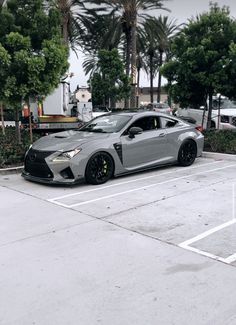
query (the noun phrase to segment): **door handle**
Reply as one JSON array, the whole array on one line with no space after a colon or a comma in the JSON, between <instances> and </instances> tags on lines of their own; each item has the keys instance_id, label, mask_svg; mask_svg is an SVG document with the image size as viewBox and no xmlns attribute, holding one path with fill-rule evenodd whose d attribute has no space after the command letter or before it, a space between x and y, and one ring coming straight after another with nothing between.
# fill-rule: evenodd
<instances>
[{"instance_id":1,"label":"door handle","mask_svg":"<svg viewBox=\"0 0 236 325\"><path fill-rule=\"evenodd\" d=\"M167 134L164 133L161 133L160 132L159 137L163 137Z\"/></svg>"}]
</instances>

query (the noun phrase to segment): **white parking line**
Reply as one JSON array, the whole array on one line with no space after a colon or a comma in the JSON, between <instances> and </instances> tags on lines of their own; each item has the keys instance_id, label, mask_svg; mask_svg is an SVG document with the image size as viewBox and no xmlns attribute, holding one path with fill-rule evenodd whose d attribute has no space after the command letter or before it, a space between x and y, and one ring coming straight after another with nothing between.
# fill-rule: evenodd
<instances>
[{"instance_id":1,"label":"white parking line","mask_svg":"<svg viewBox=\"0 0 236 325\"><path fill-rule=\"evenodd\" d=\"M173 171L166 172L162 173L159 173L154 175L143 177L138 178L127 181L117 183L100 187L98 187L91 189L83 191L73 193L49 199L46 201L52 202L69 197L72 197L77 195L84 194L110 188L128 184L132 183L149 179L159 177L165 175L176 173L176 169ZM224 161L213 161L215 162L206 163L192 167L189 167L188 170L190 170L198 168L205 166L208 166L214 164L222 163ZM179 168L178 171L186 171L186 169Z\"/></svg>"},{"instance_id":2,"label":"white parking line","mask_svg":"<svg viewBox=\"0 0 236 325\"><path fill-rule=\"evenodd\" d=\"M103 196L93 199L82 202L77 203L70 205L63 204L59 202L58 203L55 199L47 200L51 202L67 208L71 208L88 204L107 199L119 196L130 193L136 192L144 189L148 189L154 187L158 185L161 185L176 181L183 179L190 178L190 177L206 173L210 173L216 171L225 169L236 166L236 164L233 164L226 166L208 170L206 170L192 174L179 177L172 178L172 179L161 182L155 183L150 185L146 185L141 187L125 191L119 192L114 194ZM77 195L86 193L86 191L84 192L77 193ZM63 200L64 197L59 198Z\"/></svg>"},{"instance_id":3,"label":"white parking line","mask_svg":"<svg viewBox=\"0 0 236 325\"><path fill-rule=\"evenodd\" d=\"M180 247L185 249L199 254L205 256L221 261L225 263L229 264L235 261L236 259L236 254L231 255L226 258L223 258L219 256L210 253L190 246L190 245L215 233L219 231L236 223L236 219L235 218L233 219L209 230L186 241L185 241L178 245Z\"/></svg>"},{"instance_id":4,"label":"white parking line","mask_svg":"<svg viewBox=\"0 0 236 325\"><path fill-rule=\"evenodd\" d=\"M191 244L200 240L212 234L229 226L235 223L236 223L236 219L233 219L229 221L211 229L203 233L192 238L188 240L183 242L184 243L179 244L179 246L184 248L185 247L191 245Z\"/></svg>"},{"instance_id":5,"label":"white parking line","mask_svg":"<svg viewBox=\"0 0 236 325\"><path fill-rule=\"evenodd\" d=\"M204 256L205 256L221 261L227 264L230 264L236 261L236 253L224 258L221 257L210 253L190 246L192 244L213 234L219 231L236 223L235 206L235 184L232 184L232 220L229 221L211 229L201 234L183 242L177 246Z\"/></svg>"}]
</instances>

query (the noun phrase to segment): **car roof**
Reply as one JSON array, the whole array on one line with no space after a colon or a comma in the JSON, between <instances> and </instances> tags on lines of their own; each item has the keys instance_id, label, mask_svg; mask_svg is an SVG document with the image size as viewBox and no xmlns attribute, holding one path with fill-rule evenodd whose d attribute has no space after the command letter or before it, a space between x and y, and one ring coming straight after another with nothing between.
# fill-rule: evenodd
<instances>
[{"instance_id":1,"label":"car roof","mask_svg":"<svg viewBox=\"0 0 236 325\"><path fill-rule=\"evenodd\" d=\"M140 115L138 116L142 117L140 116L145 116L154 115L162 117L174 118L176 119L175 117L159 112L158 112L151 110L150 111L144 110L120 110L118 111L112 111L111 115L124 115L129 116L131 117Z\"/></svg>"}]
</instances>

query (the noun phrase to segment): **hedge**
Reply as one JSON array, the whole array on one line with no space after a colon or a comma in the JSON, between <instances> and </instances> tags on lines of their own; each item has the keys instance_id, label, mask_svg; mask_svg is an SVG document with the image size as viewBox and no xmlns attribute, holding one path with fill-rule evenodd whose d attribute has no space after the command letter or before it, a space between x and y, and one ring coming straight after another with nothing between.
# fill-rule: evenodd
<instances>
[{"instance_id":1,"label":"hedge","mask_svg":"<svg viewBox=\"0 0 236 325\"><path fill-rule=\"evenodd\" d=\"M207 151L223 153L232 154L236 154L236 132L233 130L210 130L208 131L204 131L205 141L204 146L204 150Z\"/></svg>"},{"instance_id":2,"label":"hedge","mask_svg":"<svg viewBox=\"0 0 236 325\"><path fill-rule=\"evenodd\" d=\"M21 131L22 139L22 143L18 145L16 138L16 131L14 127L6 127L6 134L4 137L0 131L0 168L8 167L13 166L22 165L24 158L25 153L28 148L30 144L29 137L29 133L26 129ZM236 154L236 132L229 130L212 130L208 131L204 131L205 140L204 149L206 151L225 153L232 154ZM38 139L40 135L34 134L34 140Z\"/></svg>"},{"instance_id":3,"label":"hedge","mask_svg":"<svg viewBox=\"0 0 236 325\"><path fill-rule=\"evenodd\" d=\"M5 129L6 133L4 137L3 135L0 127L0 168L4 168L14 166L22 165L22 164L24 160L24 156L30 144L29 136L29 132L25 130L22 130L21 133L22 139L22 143L18 144L16 137L16 132L15 127L6 127ZM34 135L34 140L35 140L39 137L38 135Z\"/></svg>"}]
</instances>

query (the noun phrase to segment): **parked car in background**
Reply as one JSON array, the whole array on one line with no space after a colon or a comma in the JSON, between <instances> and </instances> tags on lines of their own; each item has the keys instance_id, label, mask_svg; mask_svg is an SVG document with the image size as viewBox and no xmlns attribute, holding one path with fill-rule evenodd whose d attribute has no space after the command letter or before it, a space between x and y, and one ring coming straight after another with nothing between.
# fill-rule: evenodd
<instances>
[{"instance_id":1,"label":"parked car in background","mask_svg":"<svg viewBox=\"0 0 236 325\"><path fill-rule=\"evenodd\" d=\"M92 116L93 118L106 114L112 112L105 106L101 106L97 107L93 107L92 112Z\"/></svg>"},{"instance_id":2,"label":"parked car in background","mask_svg":"<svg viewBox=\"0 0 236 325\"><path fill-rule=\"evenodd\" d=\"M95 118L80 129L72 130L53 134L39 139L30 147L26 154L24 169L22 176L27 179L33 181L47 183L72 184L84 179L89 183L94 184L101 184L106 182L113 176L117 176L154 167L161 165L178 163L183 166L189 166L194 162L196 157L201 155L203 149L204 137L193 125L174 117L170 117L165 114L150 111L142 112L135 111L131 112L112 113Z\"/></svg>"},{"instance_id":3,"label":"parked car in background","mask_svg":"<svg viewBox=\"0 0 236 325\"><path fill-rule=\"evenodd\" d=\"M157 102L155 103L154 101L153 105L153 109L154 111L163 113L168 114L172 114L172 110L168 104L167 103Z\"/></svg>"},{"instance_id":4,"label":"parked car in background","mask_svg":"<svg viewBox=\"0 0 236 325\"><path fill-rule=\"evenodd\" d=\"M236 101L229 100L228 98L221 96L213 96L213 104L211 124L211 128L224 129L236 129ZM196 108L190 108L192 107L184 108L179 108L177 111L176 116L182 117L180 116L191 118L195 120L197 125L202 125L205 130L207 124L208 108L204 109L203 105L202 107Z\"/></svg>"}]
</instances>

